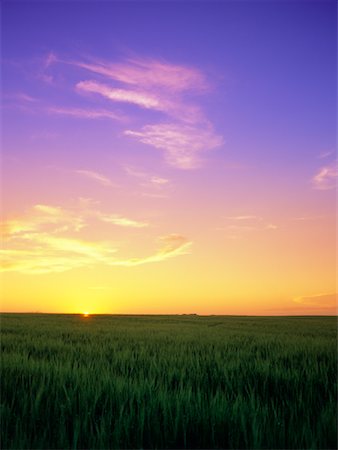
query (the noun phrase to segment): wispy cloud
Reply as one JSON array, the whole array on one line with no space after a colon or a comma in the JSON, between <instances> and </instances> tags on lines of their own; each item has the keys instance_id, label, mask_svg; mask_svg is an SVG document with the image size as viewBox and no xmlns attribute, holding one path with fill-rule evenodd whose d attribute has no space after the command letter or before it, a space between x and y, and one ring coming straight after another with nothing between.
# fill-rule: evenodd
<instances>
[{"instance_id":1,"label":"wispy cloud","mask_svg":"<svg viewBox=\"0 0 338 450\"><path fill-rule=\"evenodd\" d=\"M106 109L80 108L64 106L65 107L55 106L46 106L40 100L25 94L6 95L6 98L15 102L12 106L31 113L49 114L72 117L79 119L110 119L115 121L127 123L129 120L126 115ZM38 137L46 135L42 132L37 134Z\"/></svg>"},{"instance_id":2,"label":"wispy cloud","mask_svg":"<svg viewBox=\"0 0 338 450\"><path fill-rule=\"evenodd\" d=\"M49 53L40 59L40 69L36 75L37 78L43 82L49 85L53 85L55 83L55 79L51 72L51 67L54 63L58 62L58 59L54 52L50 51Z\"/></svg>"},{"instance_id":3,"label":"wispy cloud","mask_svg":"<svg viewBox=\"0 0 338 450\"><path fill-rule=\"evenodd\" d=\"M229 216L225 218L226 222L226 225L216 228L217 230L224 231L228 231L232 232L227 236L231 239L239 239L242 234L242 236L249 232L268 230L275 230L279 228L276 224L266 221L263 217L255 215L247 214L243 214L241 215ZM235 235L233 232L240 233Z\"/></svg>"},{"instance_id":4,"label":"wispy cloud","mask_svg":"<svg viewBox=\"0 0 338 450\"><path fill-rule=\"evenodd\" d=\"M201 162L200 156L202 152L213 149L219 146L223 143L223 138L215 133L210 125L207 129L202 129L195 127L182 124L163 123L161 124L144 126L140 131L126 130L125 135L134 137L141 142L165 151L165 157L167 162L173 166L182 169L192 169L198 167Z\"/></svg>"},{"instance_id":5,"label":"wispy cloud","mask_svg":"<svg viewBox=\"0 0 338 450\"><path fill-rule=\"evenodd\" d=\"M290 220L295 221L312 221L322 219L326 216L321 215L317 215L315 216L301 216L290 218Z\"/></svg>"},{"instance_id":6,"label":"wispy cloud","mask_svg":"<svg viewBox=\"0 0 338 450\"><path fill-rule=\"evenodd\" d=\"M165 185L169 183L169 180L165 178L154 176L153 175L150 179L150 181L152 184L159 185Z\"/></svg>"},{"instance_id":7,"label":"wispy cloud","mask_svg":"<svg viewBox=\"0 0 338 450\"><path fill-rule=\"evenodd\" d=\"M94 119L107 118L114 120L121 121L121 122L126 121L126 117L122 115L108 110L102 109L99 110L91 109L73 108L65 107L49 107L46 109L48 113L60 115L69 116L76 118Z\"/></svg>"},{"instance_id":8,"label":"wispy cloud","mask_svg":"<svg viewBox=\"0 0 338 450\"><path fill-rule=\"evenodd\" d=\"M99 173L93 171L85 170L75 170L75 174L76 173L90 179L95 181L102 185L107 187L111 187L114 186L110 179L107 177Z\"/></svg>"},{"instance_id":9,"label":"wispy cloud","mask_svg":"<svg viewBox=\"0 0 338 450\"><path fill-rule=\"evenodd\" d=\"M93 81L84 81L77 83L76 88L88 92L97 93L113 101L117 102L121 102L132 103L144 108L165 111L169 108L168 107L165 102L158 97L149 93L142 91L112 88L104 84Z\"/></svg>"},{"instance_id":10,"label":"wispy cloud","mask_svg":"<svg viewBox=\"0 0 338 450\"><path fill-rule=\"evenodd\" d=\"M124 165L123 168L125 172L129 175L133 177L140 178L148 178L148 174L142 170L139 169L131 166L129 165Z\"/></svg>"},{"instance_id":11,"label":"wispy cloud","mask_svg":"<svg viewBox=\"0 0 338 450\"><path fill-rule=\"evenodd\" d=\"M149 227L149 223L133 220L119 215L113 214L100 214L98 217L104 222L108 223L112 223L112 224L125 227L138 228L142 228Z\"/></svg>"},{"instance_id":12,"label":"wispy cloud","mask_svg":"<svg viewBox=\"0 0 338 450\"><path fill-rule=\"evenodd\" d=\"M72 208L62 208L58 206L41 204L37 204L22 217L8 220L1 223L1 228L5 239L10 239L14 237L21 237L32 232L41 233L47 232L52 234L56 234L67 231L74 232L78 232L88 225L89 219L94 219L98 221L125 227L138 228L149 226L149 224L143 221L139 221L119 214L113 214L100 211L97 207L96 203L92 203L89 199L80 199L79 203Z\"/></svg>"},{"instance_id":13,"label":"wispy cloud","mask_svg":"<svg viewBox=\"0 0 338 450\"><path fill-rule=\"evenodd\" d=\"M90 227L92 221L96 220L119 227L136 228L142 228L149 227L148 223L134 220L120 215L103 213L93 208L93 203L84 200L77 208L67 209L51 205L37 204L25 216L2 223L3 238L4 246L0 252L3 262L0 271L15 271L36 274L55 272L60 272L76 268L101 264L113 266L135 266L147 263L158 262L180 255L188 253L191 242L186 238L177 234L168 235L160 238L160 247L157 252L144 257L128 258L119 257L120 248L116 242L108 241L96 241L80 236L80 230L85 227Z\"/></svg>"},{"instance_id":14,"label":"wispy cloud","mask_svg":"<svg viewBox=\"0 0 338 450\"><path fill-rule=\"evenodd\" d=\"M48 219L50 219L50 216L56 217L60 217L64 214L64 210L60 207L58 207L47 205L41 204L37 204L34 206L34 210L44 213L47 215Z\"/></svg>"},{"instance_id":15,"label":"wispy cloud","mask_svg":"<svg viewBox=\"0 0 338 450\"><path fill-rule=\"evenodd\" d=\"M314 188L320 190L326 190L335 189L336 185L338 173L337 166L337 162L334 162L329 165L323 166L313 178L312 180Z\"/></svg>"},{"instance_id":16,"label":"wispy cloud","mask_svg":"<svg viewBox=\"0 0 338 450\"><path fill-rule=\"evenodd\" d=\"M114 102L128 103L136 105L142 108L153 110L165 113L184 122L191 123L202 122L204 120L204 115L199 107L182 101L179 97L172 97L169 92L164 91L160 92L153 90L143 90L139 88L137 90L116 88L91 80L87 80L76 83L76 90L98 94Z\"/></svg>"},{"instance_id":17,"label":"wispy cloud","mask_svg":"<svg viewBox=\"0 0 338 450\"><path fill-rule=\"evenodd\" d=\"M55 53L53 52L49 52L45 57L43 60L43 66L45 69L52 65L54 63L58 61L58 59Z\"/></svg>"},{"instance_id":18,"label":"wispy cloud","mask_svg":"<svg viewBox=\"0 0 338 450\"><path fill-rule=\"evenodd\" d=\"M264 218L254 215L239 215L237 216L231 216L227 217L227 219L237 221L262 221L263 219Z\"/></svg>"},{"instance_id":19,"label":"wispy cloud","mask_svg":"<svg viewBox=\"0 0 338 450\"><path fill-rule=\"evenodd\" d=\"M155 175L151 175L148 173L130 166L124 166L124 169L127 174L131 176L142 180L143 181L152 185L159 186L164 186L169 184L170 180L166 178L159 176Z\"/></svg>"},{"instance_id":20,"label":"wispy cloud","mask_svg":"<svg viewBox=\"0 0 338 450\"><path fill-rule=\"evenodd\" d=\"M299 303L303 305L313 306L328 307L337 307L338 305L338 294L336 293L319 293L321 294L317 294L309 296L298 297L294 299L294 302Z\"/></svg>"},{"instance_id":21,"label":"wispy cloud","mask_svg":"<svg viewBox=\"0 0 338 450\"><path fill-rule=\"evenodd\" d=\"M33 232L37 232L43 233L48 230L51 233L62 231L73 231L77 232L86 226L84 217L73 210L66 210L60 207L41 204L36 204L28 213L21 217L8 220L1 223L2 234L5 240L16 238L20 238Z\"/></svg>"},{"instance_id":22,"label":"wispy cloud","mask_svg":"<svg viewBox=\"0 0 338 450\"><path fill-rule=\"evenodd\" d=\"M161 245L158 251L153 255L143 258L131 258L126 260L116 261L113 265L132 266L136 266L142 264L164 261L164 260L181 255L189 254L192 243L187 238L181 235L175 234L170 234L172 235L164 236L159 238Z\"/></svg>"},{"instance_id":23,"label":"wispy cloud","mask_svg":"<svg viewBox=\"0 0 338 450\"><path fill-rule=\"evenodd\" d=\"M208 121L197 97L210 91L210 85L206 78L205 74L196 68L166 62L166 61L147 58L131 58L118 62L109 62L94 60L83 61L62 59L51 52L47 57L43 67L50 69L56 63L75 66L96 75L96 79L78 81L75 85L75 91L100 95L111 102L132 105L155 112L161 113L160 123L146 124L140 129L130 129L124 130L124 135L134 137L140 142L165 151L167 163L179 169L192 169L200 166L202 161L200 154L206 150L211 150L223 144L223 138L214 131L212 124ZM109 118L123 121L121 115L107 110L49 107L50 113L67 115L80 118ZM171 122L163 124L163 114L169 117Z\"/></svg>"},{"instance_id":24,"label":"wispy cloud","mask_svg":"<svg viewBox=\"0 0 338 450\"><path fill-rule=\"evenodd\" d=\"M168 199L169 197L169 195L160 193L145 192L141 192L141 194L140 194L142 197L158 199Z\"/></svg>"},{"instance_id":25,"label":"wispy cloud","mask_svg":"<svg viewBox=\"0 0 338 450\"><path fill-rule=\"evenodd\" d=\"M132 58L119 63L101 62L91 62L69 61L67 62L97 74L104 76L122 83L145 88L150 88L165 89L174 92L197 90L203 91L208 89L209 85L204 74L198 69L181 65L175 65L164 61L142 58Z\"/></svg>"},{"instance_id":26,"label":"wispy cloud","mask_svg":"<svg viewBox=\"0 0 338 450\"><path fill-rule=\"evenodd\" d=\"M117 249L109 246L108 243L87 241L71 238L65 238L44 233L25 234L20 241L21 247L18 242L12 243L17 248L6 248L1 251L4 263L1 268L2 271L13 271L36 274L55 272L61 272L72 269L92 265L96 263L105 263L116 253Z\"/></svg>"},{"instance_id":27,"label":"wispy cloud","mask_svg":"<svg viewBox=\"0 0 338 450\"><path fill-rule=\"evenodd\" d=\"M129 166L124 166L125 172L130 176L138 180L139 187L147 191L143 192L137 191L137 195L141 195L142 197L155 198L157 199L162 198L167 198L170 196L168 194L172 187L172 185L169 179L162 176L152 175L139 169Z\"/></svg>"},{"instance_id":28,"label":"wispy cloud","mask_svg":"<svg viewBox=\"0 0 338 450\"><path fill-rule=\"evenodd\" d=\"M15 101L27 103L36 103L40 101L35 97L23 92L15 92L17 93L8 94L4 94L3 97L5 99L13 100Z\"/></svg>"},{"instance_id":29,"label":"wispy cloud","mask_svg":"<svg viewBox=\"0 0 338 450\"><path fill-rule=\"evenodd\" d=\"M334 150L327 150L329 151L324 151L319 154L318 157L320 159L325 159L333 155L334 154Z\"/></svg>"}]
</instances>

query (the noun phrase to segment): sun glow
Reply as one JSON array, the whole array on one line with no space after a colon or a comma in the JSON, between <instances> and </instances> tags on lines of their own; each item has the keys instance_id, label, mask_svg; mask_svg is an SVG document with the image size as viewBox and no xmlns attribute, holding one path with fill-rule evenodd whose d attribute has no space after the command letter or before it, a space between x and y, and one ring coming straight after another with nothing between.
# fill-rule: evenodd
<instances>
[{"instance_id":1,"label":"sun glow","mask_svg":"<svg viewBox=\"0 0 338 450\"><path fill-rule=\"evenodd\" d=\"M3 198L0 233L3 244L0 250L1 312L31 312L73 314L82 326L90 325L102 314L299 315L337 315L335 189L337 181L335 106L331 100L336 83L331 64L336 54L335 2L328 2L263 2L252 11L249 2L199 2L198 8L189 1L180 9L171 1L162 8L141 8L134 2L102 2L94 9L89 2L47 2L42 9L37 2L18 2L14 8L8 0L3 9L3 98L4 148L1 153L6 174L0 182ZM316 54L319 70L313 70L313 52L308 51L309 40L316 31ZM108 18L118 14L119 25L113 28ZM238 17L246 31L233 26L233 17ZM77 22L63 20L65 14L76 14ZM105 41L120 43L107 51ZM308 108L311 99L316 97L316 108ZM280 106L271 113L270 100ZM69 52L69 39L78 43ZM87 20L91 21L92 33L87 33ZM267 38L279 44L277 49L267 42ZM311 127L316 133L316 139L308 131ZM282 134L281 123L288 132Z\"/></svg>"}]
</instances>

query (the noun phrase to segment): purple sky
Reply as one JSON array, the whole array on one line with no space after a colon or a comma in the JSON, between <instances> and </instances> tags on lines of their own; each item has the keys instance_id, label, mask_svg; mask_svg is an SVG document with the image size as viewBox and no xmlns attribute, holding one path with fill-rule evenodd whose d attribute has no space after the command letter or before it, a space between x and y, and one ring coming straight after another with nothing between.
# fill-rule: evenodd
<instances>
[{"instance_id":1,"label":"purple sky","mask_svg":"<svg viewBox=\"0 0 338 450\"><path fill-rule=\"evenodd\" d=\"M295 298L327 296L334 290L332 241L334 237L334 188L337 175L335 159L336 137L336 59L337 7L335 1L303 1L2 1L4 211L9 235L7 299L18 303L19 293L13 287L23 273L33 273L30 299L47 295L35 267L56 266L55 272L72 273L82 267L83 273L63 281L69 286L88 276L87 269L95 263L102 272L107 269L107 278L98 281L109 293L98 297L96 311L111 312L109 274L121 268L110 267L154 262L143 276L150 281L156 263L168 258L168 271L176 274L172 256L187 255L174 261L188 261L186 270L206 274L207 282L182 294L189 308L196 292L207 294L214 285L216 304L199 309L226 313L231 295L241 299L244 312L249 291L255 299L262 295L254 280L266 277L272 255L281 255L265 294L276 300L272 307L291 309ZM25 251L35 255L43 245L48 259L35 265L23 252L21 265L15 265L13 255ZM261 272L254 276L249 268L261 250L251 246L264 234ZM113 261L110 254L88 254L88 245L103 250L104 245L126 255ZM73 268L61 264L60 247L64 253L67 243L76 261ZM69 222L75 211L84 223L80 242L78 230L69 230ZM124 236L103 228L107 223L132 229ZM126 288L127 272L122 272L119 292L128 292L127 299L137 295ZM312 255L324 261L324 269L306 266ZM248 279L248 291L235 288L241 270L243 279ZM161 298L162 290L150 291L143 287L144 298ZM63 231L51 228L63 211ZM126 299L124 311L144 311ZM298 242L305 257L298 260L293 251ZM315 273L319 283L306 285L306 280ZM152 246L156 240L165 244L155 254ZM228 284L223 283L222 264L227 267ZM288 261L294 261L295 267L287 274ZM155 311L150 302L145 311ZM289 290L277 287L289 284ZM85 232L92 225L93 233Z\"/></svg>"}]
</instances>

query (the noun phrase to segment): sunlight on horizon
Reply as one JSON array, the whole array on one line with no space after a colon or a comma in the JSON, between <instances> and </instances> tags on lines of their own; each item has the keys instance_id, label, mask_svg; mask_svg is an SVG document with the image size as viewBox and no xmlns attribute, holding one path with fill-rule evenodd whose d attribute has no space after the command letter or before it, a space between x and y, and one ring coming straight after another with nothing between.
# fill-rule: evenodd
<instances>
[{"instance_id":1,"label":"sunlight on horizon","mask_svg":"<svg viewBox=\"0 0 338 450\"><path fill-rule=\"evenodd\" d=\"M336 314L335 193L337 178L335 95L336 26L333 2L254 2L193 2L161 2L161 8L137 2L97 2L57 2L30 2L6 2L3 8L3 170L4 216L0 227L3 233L2 268L3 292L0 310L9 311L77 312L87 318L92 314L182 314L297 315ZM114 16L118 23L110 25Z\"/></svg>"}]
</instances>

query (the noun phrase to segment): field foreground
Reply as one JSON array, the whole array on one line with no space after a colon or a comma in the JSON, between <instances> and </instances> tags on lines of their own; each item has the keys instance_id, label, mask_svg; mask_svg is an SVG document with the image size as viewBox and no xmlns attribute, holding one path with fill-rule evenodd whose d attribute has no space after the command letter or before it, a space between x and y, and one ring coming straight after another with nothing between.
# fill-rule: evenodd
<instances>
[{"instance_id":1,"label":"field foreground","mask_svg":"<svg viewBox=\"0 0 338 450\"><path fill-rule=\"evenodd\" d=\"M86 318L76 315L1 314L2 375L1 396L1 447L15 449L57 449L164 448L241 448L294 449L337 448L337 365L337 317L290 317L168 316L93 316Z\"/></svg>"}]
</instances>

